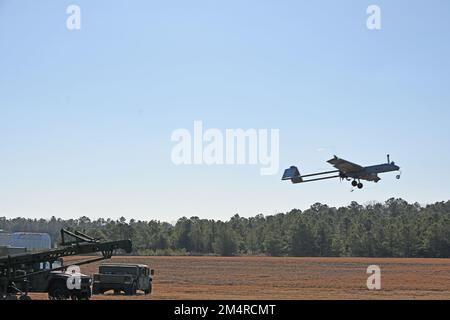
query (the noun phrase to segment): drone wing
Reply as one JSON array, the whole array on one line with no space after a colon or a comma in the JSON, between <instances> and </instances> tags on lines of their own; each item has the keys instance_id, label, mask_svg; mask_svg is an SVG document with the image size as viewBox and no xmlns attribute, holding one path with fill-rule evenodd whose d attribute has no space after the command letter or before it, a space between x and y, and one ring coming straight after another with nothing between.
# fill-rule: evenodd
<instances>
[{"instance_id":1,"label":"drone wing","mask_svg":"<svg viewBox=\"0 0 450 320\"><path fill-rule=\"evenodd\" d=\"M345 173L358 172L364 169L362 166L337 157L338 156L333 156L335 157L331 159L327 161L327 162L331 164L340 171Z\"/></svg>"}]
</instances>

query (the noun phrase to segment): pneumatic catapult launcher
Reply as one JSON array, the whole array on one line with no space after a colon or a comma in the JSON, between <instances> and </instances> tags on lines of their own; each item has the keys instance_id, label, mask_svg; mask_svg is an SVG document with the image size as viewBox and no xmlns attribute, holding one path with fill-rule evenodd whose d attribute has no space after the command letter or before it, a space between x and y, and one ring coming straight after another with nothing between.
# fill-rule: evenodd
<instances>
[{"instance_id":1,"label":"pneumatic catapult launcher","mask_svg":"<svg viewBox=\"0 0 450 320\"><path fill-rule=\"evenodd\" d=\"M4 256L0 256L0 300L5 299L30 299L27 292L47 292L50 299L89 299L91 295L91 284L92 280L90 276L83 275L79 275L81 284L78 288L69 288L67 279L72 275L66 272L68 267L63 265L63 257L95 253L101 253L101 257L70 263L71 266L78 266L102 260L111 258L115 250L121 249L128 253L132 252L132 245L131 240L102 241L77 231L73 232L63 229L61 231L61 243L59 248L36 252L15 254ZM73 238L68 242L67 237Z\"/></svg>"}]
</instances>

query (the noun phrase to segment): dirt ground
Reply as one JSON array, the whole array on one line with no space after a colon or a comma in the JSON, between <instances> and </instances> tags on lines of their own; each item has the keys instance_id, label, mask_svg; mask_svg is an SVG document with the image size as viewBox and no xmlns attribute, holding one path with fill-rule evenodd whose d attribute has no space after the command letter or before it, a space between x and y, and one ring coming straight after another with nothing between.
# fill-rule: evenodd
<instances>
[{"instance_id":1,"label":"dirt ground","mask_svg":"<svg viewBox=\"0 0 450 320\"><path fill-rule=\"evenodd\" d=\"M155 270L152 295L122 296L115 296L110 293L93 296L92 299L249 299L450 299L450 259L399 259L377 258L295 258L273 257L166 257L135 256L131 257L113 257L112 262L135 263L145 263ZM367 267L374 264L381 268L381 291L367 290L366 282L369 275L366 271ZM94 274L98 269L99 262L81 267L84 274ZM33 299L47 299L47 294L30 294ZM72 257L71 260L78 260L81 258ZM66 264L71 263L66 258Z\"/></svg>"}]
</instances>

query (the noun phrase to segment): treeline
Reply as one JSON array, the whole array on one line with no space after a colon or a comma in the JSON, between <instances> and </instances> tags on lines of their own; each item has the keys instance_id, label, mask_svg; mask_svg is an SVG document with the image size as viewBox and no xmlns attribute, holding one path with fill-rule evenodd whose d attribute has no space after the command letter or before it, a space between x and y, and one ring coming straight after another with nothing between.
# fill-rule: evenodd
<instances>
[{"instance_id":1,"label":"treeline","mask_svg":"<svg viewBox=\"0 0 450 320\"><path fill-rule=\"evenodd\" d=\"M126 220L124 217L118 220L105 219L91 220L86 217L64 220L53 217L49 220L16 218L12 219L0 218L0 228L7 232L25 231L30 232L45 232L50 234L54 243L59 242L59 231L62 227L83 231L93 236L108 239L132 239L134 254L151 255L196 254L201 255L212 254L228 256L233 255L309 256L409 257L450 257L450 201L424 206L417 204L410 204L401 199L390 199L384 203L374 203L363 206L355 202L345 207L336 208L318 203L303 211L295 209L287 213L282 213L271 216L258 215L250 218L244 218L236 215L226 222L203 219L197 217L181 218L173 225L166 222Z\"/></svg>"}]
</instances>

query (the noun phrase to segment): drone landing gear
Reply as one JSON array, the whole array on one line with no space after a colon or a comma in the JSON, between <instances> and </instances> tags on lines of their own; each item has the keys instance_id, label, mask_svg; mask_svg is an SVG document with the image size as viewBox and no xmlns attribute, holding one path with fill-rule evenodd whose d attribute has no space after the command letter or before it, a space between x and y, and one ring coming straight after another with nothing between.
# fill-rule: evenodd
<instances>
[{"instance_id":1,"label":"drone landing gear","mask_svg":"<svg viewBox=\"0 0 450 320\"><path fill-rule=\"evenodd\" d=\"M356 188L361 189L363 188L363 184L358 180L358 182L355 180L353 180L351 184L352 184L353 187L358 187Z\"/></svg>"}]
</instances>

